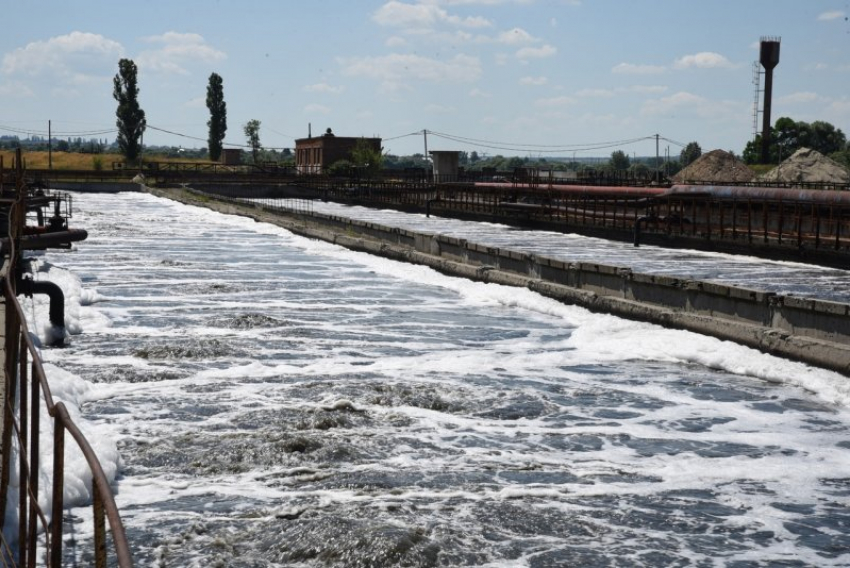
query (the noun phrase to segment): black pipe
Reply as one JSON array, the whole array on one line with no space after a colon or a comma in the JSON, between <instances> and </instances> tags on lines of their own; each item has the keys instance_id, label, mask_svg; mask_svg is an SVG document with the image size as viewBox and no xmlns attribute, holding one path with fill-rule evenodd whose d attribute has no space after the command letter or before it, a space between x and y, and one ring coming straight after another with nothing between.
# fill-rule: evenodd
<instances>
[{"instance_id":1,"label":"black pipe","mask_svg":"<svg viewBox=\"0 0 850 568\"><path fill-rule=\"evenodd\" d=\"M70 244L71 242L84 241L87 237L87 231L82 229L69 229L69 230L26 235L21 236L19 245L22 250L40 250L53 247L61 247ZM9 251L8 238L4 238L0 240L0 252L4 252Z\"/></svg>"},{"instance_id":2,"label":"black pipe","mask_svg":"<svg viewBox=\"0 0 850 568\"><path fill-rule=\"evenodd\" d=\"M426 202L426 217L430 217L431 207L432 203L441 201L441 200L438 196L437 198L428 200Z\"/></svg>"},{"instance_id":3,"label":"black pipe","mask_svg":"<svg viewBox=\"0 0 850 568\"><path fill-rule=\"evenodd\" d=\"M641 223L647 223L653 218L649 216L642 216L637 219L635 223L634 230L634 247L639 247L640 245L641 227Z\"/></svg>"},{"instance_id":4,"label":"black pipe","mask_svg":"<svg viewBox=\"0 0 850 568\"><path fill-rule=\"evenodd\" d=\"M64 294L61 288L55 283L48 281L36 281L30 278L23 278L18 281L17 294L23 294L27 297L31 297L35 294L40 294L47 295L50 301L49 310L49 320L52 325L62 331L57 338L56 336L51 345L60 347L64 345L65 326L64 318L65 304Z\"/></svg>"}]
</instances>

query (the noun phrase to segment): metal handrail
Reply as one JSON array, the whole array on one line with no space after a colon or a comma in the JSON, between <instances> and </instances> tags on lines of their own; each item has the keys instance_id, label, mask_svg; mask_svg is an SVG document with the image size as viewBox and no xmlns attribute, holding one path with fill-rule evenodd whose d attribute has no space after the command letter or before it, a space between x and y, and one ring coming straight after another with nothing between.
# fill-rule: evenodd
<instances>
[{"instance_id":1,"label":"metal handrail","mask_svg":"<svg viewBox=\"0 0 850 568\"><path fill-rule=\"evenodd\" d=\"M19 539L20 565L35 566L35 513L44 518L38 503L37 465L39 440L39 389L42 394L49 416L54 419L54 449L53 510L49 536L46 540L48 567L61 567L62 551L65 431L69 433L81 451L92 474L93 507L95 524L95 566L105 568L107 558L106 533L104 519L108 520L117 561L119 568L132 568L132 560L126 535L108 480L96 455L88 441L71 418L63 402L54 402L42 363L26 327L26 319L9 277L4 279L3 289L7 310L7 330L17 330L20 337L20 347L17 353L7 352L7 357L14 355L16 359L14 366L7 363L6 370L20 367L20 428L16 427L20 445L19 457L22 461L21 468L20 492L23 496L20 504L21 533ZM27 354L31 358L32 398L29 418L26 413L26 364ZM26 463L26 424L32 417L30 446L31 454L30 463ZM15 377L9 377L7 384L13 385ZM9 317L15 318L9 326ZM32 520L26 524L27 516Z\"/></svg>"}]
</instances>

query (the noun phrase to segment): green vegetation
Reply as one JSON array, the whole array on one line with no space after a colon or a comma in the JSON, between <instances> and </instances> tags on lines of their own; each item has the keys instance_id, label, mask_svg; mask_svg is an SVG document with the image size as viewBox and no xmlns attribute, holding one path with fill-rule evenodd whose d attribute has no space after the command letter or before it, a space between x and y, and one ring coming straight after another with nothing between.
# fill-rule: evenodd
<instances>
[{"instance_id":1,"label":"green vegetation","mask_svg":"<svg viewBox=\"0 0 850 568\"><path fill-rule=\"evenodd\" d=\"M224 140L227 128L226 113L226 104L224 100L222 78L216 73L212 73L209 78L209 83L207 89L206 105L210 112L210 118L207 123L209 130L208 140L209 156L212 161L218 161L221 155Z\"/></svg>"},{"instance_id":2,"label":"green vegetation","mask_svg":"<svg viewBox=\"0 0 850 568\"><path fill-rule=\"evenodd\" d=\"M702 154L702 150L700 146L697 142L690 142L681 150L679 161L682 167L686 167L698 159Z\"/></svg>"},{"instance_id":3,"label":"green vegetation","mask_svg":"<svg viewBox=\"0 0 850 568\"><path fill-rule=\"evenodd\" d=\"M628 170L630 166L630 161L628 156L621 150L617 150L611 153L611 158L608 165L609 169L614 170L612 171L620 172Z\"/></svg>"},{"instance_id":4,"label":"green vegetation","mask_svg":"<svg viewBox=\"0 0 850 568\"><path fill-rule=\"evenodd\" d=\"M122 153L128 161L134 162L141 154L141 147L140 140L146 127L145 113L140 107L138 101L137 66L131 59L120 59L119 64L119 73L115 75L113 83L114 87L113 96L118 103L116 112L118 132L117 143Z\"/></svg>"},{"instance_id":5,"label":"green vegetation","mask_svg":"<svg viewBox=\"0 0 850 568\"><path fill-rule=\"evenodd\" d=\"M811 148L846 165L850 164L850 149L845 134L830 123L822 121L815 121L810 124L803 121L795 121L788 117L783 117L777 120L771 132L768 163L777 164L788 157L801 148ZM743 153L743 159L748 164L758 164L761 160L761 150L762 138L760 134L754 140L747 143Z\"/></svg>"},{"instance_id":6,"label":"green vegetation","mask_svg":"<svg viewBox=\"0 0 850 568\"><path fill-rule=\"evenodd\" d=\"M383 168L383 160L382 149L373 147L365 138L361 138L356 144L354 148L351 152L351 163L366 175L373 175L379 173Z\"/></svg>"},{"instance_id":7,"label":"green vegetation","mask_svg":"<svg viewBox=\"0 0 850 568\"><path fill-rule=\"evenodd\" d=\"M253 163L258 163L259 159L259 155L261 148L259 133L261 122L255 119L251 119L243 126L243 130L248 142L248 144L251 148Z\"/></svg>"}]
</instances>

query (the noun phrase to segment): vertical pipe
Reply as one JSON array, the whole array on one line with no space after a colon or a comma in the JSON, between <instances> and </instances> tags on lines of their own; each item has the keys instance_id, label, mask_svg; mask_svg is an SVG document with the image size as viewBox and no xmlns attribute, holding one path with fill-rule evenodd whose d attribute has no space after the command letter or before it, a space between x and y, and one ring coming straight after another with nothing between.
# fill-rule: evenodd
<instances>
[{"instance_id":1,"label":"vertical pipe","mask_svg":"<svg viewBox=\"0 0 850 568\"><path fill-rule=\"evenodd\" d=\"M752 204L751 199L748 198L747 203L748 210L747 217L747 225L748 243L752 244Z\"/></svg>"},{"instance_id":2,"label":"vertical pipe","mask_svg":"<svg viewBox=\"0 0 850 568\"><path fill-rule=\"evenodd\" d=\"M815 249L818 249L820 244L820 206L812 205L814 219L815 225Z\"/></svg>"},{"instance_id":3,"label":"vertical pipe","mask_svg":"<svg viewBox=\"0 0 850 568\"><path fill-rule=\"evenodd\" d=\"M763 239L764 243L768 243L768 203L766 199L762 199L762 210L763 216L762 214L763 228Z\"/></svg>"}]
</instances>

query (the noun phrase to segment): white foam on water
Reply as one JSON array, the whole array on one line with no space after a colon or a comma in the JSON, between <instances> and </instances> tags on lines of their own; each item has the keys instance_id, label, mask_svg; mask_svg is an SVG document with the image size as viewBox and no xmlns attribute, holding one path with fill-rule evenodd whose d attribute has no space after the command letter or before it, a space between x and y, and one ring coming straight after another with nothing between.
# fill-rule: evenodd
<instances>
[{"instance_id":1,"label":"white foam on water","mask_svg":"<svg viewBox=\"0 0 850 568\"><path fill-rule=\"evenodd\" d=\"M264 530L276 513L303 509L344 515L363 510L376 519L399 522L387 512L416 505L421 524L478 532L481 511L516 505L526 514L550 510L594 529L596 545L641 565L643 549L665 540L694 564L794 557L810 565L841 566L848 556L825 557L804 545L789 527L807 517L793 507L811 507L810 518L826 515L841 496L826 481L845 478L850 465L844 445L850 426L850 398L843 377L711 338L597 314L549 300L530 291L448 277L422 267L393 262L295 236L275 227L140 196L121 196L107 202L135 240L99 237L94 216L89 239L66 263L86 283L77 295L83 304L87 286L98 289L98 301L79 308L82 335L73 336L71 349L44 351L51 364L92 373L100 382L83 385L72 373L48 372L60 396L83 412L77 416L99 442L110 467L121 465L115 447L127 453L131 469L118 483L119 503L130 526L164 540L175 539L173 522L234 522ZM677 532L641 519L659 503L678 499L681 505L667 513L672 524L700 523L689 511L702 500L728 508L707 524L715 532L773 531L775 537L715 559ZM282 433L319 440L323 448L351 449L355 458L314 462L311 453L276 455L268 445ZM212 341L229 348L208 356L139 358L132 350L164 345L204 345ZM279 326L240 329L208 325L223 315L258 313L278 319ZM263 459L243 470L203 468L235 446ZM164 217L181 220L166 244L145 224ZM551 552L572 545L568 537L535 535L540 551ZM537 555L525 549L517 558L476 562L482 566L531 565ZM326 431L297 424L324 417L348 420ZM115 271L103 265L104 251L130 259ZM82 472L72 484L83 498L87 483ZM170 466L188 453L201 465ZM456 475L458 483L416 481ZM349 487L335 479L366 479Z\"/></svg>"}]
</instances>

